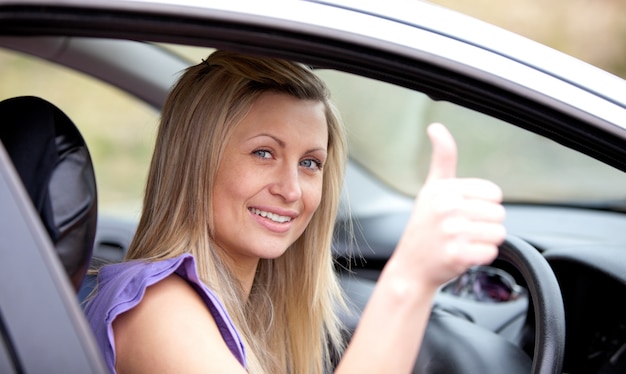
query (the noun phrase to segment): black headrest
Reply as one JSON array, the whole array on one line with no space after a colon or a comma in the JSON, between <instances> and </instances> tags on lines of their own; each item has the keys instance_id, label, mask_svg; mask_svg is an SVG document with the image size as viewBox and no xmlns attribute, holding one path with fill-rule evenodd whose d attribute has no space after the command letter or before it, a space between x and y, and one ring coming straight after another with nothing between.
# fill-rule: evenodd
<instances>
[{"instance_id":1,"label":"black headrest","mask_svg":"<svg viewBox=\"0 0 626 374\"><path fill-rule=\"evenodd\" d=\"M91 158L83 138L71 120L56 106L40 98L27 96L3 100L0 104L0 138L16 169L50 237L75 289L78 289L86 272L92 254L95 235L97 215L97 199L95 178Z\"/></svg>"}]
</instances>

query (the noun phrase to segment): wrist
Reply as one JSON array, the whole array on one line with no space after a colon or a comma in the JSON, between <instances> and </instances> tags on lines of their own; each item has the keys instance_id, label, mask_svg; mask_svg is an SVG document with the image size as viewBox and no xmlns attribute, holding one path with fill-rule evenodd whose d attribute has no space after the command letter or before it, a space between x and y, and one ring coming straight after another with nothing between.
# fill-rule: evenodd
<instances>
[{"instance_id":1,"label":"wrist","mask_svg":"<svg viewBox=\"0 0 626 374\"><path fill-rule=\"evenodd\" d=\"M384 292L392 299L391 301L395 304L417 305L422 306L426 304L431 304L438 289L439 285L432 284L421 274L419 269L407 269L406 264L399 262L392 257L385 267L379 279L379 284L384 288Z\"/></svg>"}]
</instances>

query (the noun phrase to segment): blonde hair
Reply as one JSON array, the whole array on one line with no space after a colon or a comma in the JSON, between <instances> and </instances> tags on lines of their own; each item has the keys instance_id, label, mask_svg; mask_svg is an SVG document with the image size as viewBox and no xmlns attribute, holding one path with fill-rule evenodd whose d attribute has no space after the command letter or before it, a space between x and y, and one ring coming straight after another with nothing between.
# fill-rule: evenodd
<instances>
[{"instance_id":1,"label":"blonde hair","mask_svg":"<svg viewBox=\"0 0 626 374\"><path fill-rule=\"evenodd\" d=\"M200 64L187 69L173 88L164 106L147 185L142 216L134 239L127 254L127 259L161 260L190 252L196 259L200 276L205 283L218 294L243 337L247 352L249 372L258 373L320 373L328 369L331 357L337 357L343 348L341 324L336 314L337 308L344 305L336 277L331 249L334 223L338 208L346 160L346 144L343 126L325 85L308 67L285 60L218 51ZM225 261L215 249L213 238L212 187L225 145L237 124L241 121L259 95L267 91L286 93L302 100L316 100L324 103L329 136L327 161L324 168L321 203L301 237L280 258L260 261L250 295L246 295Z\"/></svg>"}]
</instances>

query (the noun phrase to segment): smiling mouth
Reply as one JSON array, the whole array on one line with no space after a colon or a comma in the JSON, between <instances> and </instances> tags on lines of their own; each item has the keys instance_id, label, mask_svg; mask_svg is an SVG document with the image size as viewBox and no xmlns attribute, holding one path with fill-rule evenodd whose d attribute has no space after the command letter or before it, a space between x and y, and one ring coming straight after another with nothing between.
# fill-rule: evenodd
<instances>
[{"instance_id":1,"label":"smiling mouth","mask_svg":"<svg viewBox=\"0 0 626 374\"><path fill-rule=\"evenodd\" d=\"M255 208L249 208L249 211L259 216L269 219L274 222L279 223L284 223L292 221L292 217L284 216L269 212L260 210Z\"/></svg>"}]
</instances>

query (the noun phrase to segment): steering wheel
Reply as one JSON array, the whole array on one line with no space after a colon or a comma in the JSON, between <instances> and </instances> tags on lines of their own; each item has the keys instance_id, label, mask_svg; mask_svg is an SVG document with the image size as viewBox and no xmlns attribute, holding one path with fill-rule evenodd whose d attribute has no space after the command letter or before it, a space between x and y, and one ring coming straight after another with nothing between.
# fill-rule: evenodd
<instances>
[{"instance_id":1,"label":"steering wheel","mask_svg":"<svg viewBox=\"0 0 626 374\"><path fill-rule=\"evenodd\" d=\"M556 277L544 257L532 246L521 238L509 236L499 248L498 259L509 263L518 270L526 282L533 306L535 327L533 361L522 349L494 332L485 329L464 318L434 308L429 322L415 367L414 373L427 374L494 373L531 373L536 374L561 373L563 362L565 342L565 316L562 297Z\"/></svg>"}]
</instances>

